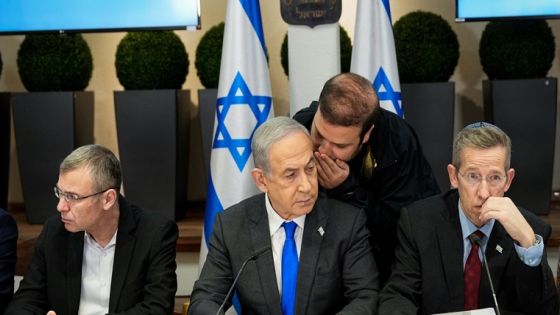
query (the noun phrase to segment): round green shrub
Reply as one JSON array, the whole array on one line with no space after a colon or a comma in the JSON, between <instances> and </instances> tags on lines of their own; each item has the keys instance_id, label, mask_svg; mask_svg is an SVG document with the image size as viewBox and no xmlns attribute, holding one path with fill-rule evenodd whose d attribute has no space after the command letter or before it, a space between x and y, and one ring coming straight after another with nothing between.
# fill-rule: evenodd
<instances>
[{"instance_id":1,"label":"round green shrub","mask_svg":"<svg viewBox=\"0 0 560 315\"><path fill-rule=\"evenodd\" d=\"M429 82L446 82L451 77L458 62L459 54L459 44L456 35L446 20L440 16L430 12L416 11L405 15L398 20L393 27L399 74L399 78L402 83Z\"/></svg>"},{"instance_id":2,"label":"round green shrub","mask_svg":"<svg viewBox=\"0 0 560 315\"><path fill-rule=\"evenodd\" d=\"M180 89L185 81L188 73L189 62L187 53L184 45L178 36L173 31L142 31L127 33L120 42L117 48L115 59L115 65L118 79L122 86L128 90L155 89Z\"/></svg>"},{"instance_id":3,"label":"round green shrub","mask_svg":"<svg viewBox=\"0 0 560 315\"><path fill-rule=\"evenodd\" d=\"M494 21L487 24L482 34L480 42L479 51L480 60L484 71L488 75L489 79L510 79L533 78L541 78L546 76L552 65L555 53L555 39L551 29L545 20L509 20L507 21Z\"/></svg>"},{"instance_id":4,"label":"round green shrub","mask_svg":"<svg viewBox=\"0 0 560 315\"><path fill-rule=\"evenodd\" d=\"M196 57L195 66L197 70L197 74L203 86L208 89L214 88L218 87L222 50L224 28L225 24L223 22L212 27L204 34L199 43L196 52Z\"/></svg>"},{"instance_id":5,"label":"round green shrub","mask_svg":"<svg viewBox=\"0 0 560 315\"><path fill-rule=\"evenodd\" d=\"M80 91L86 88L91 78L93 68L93 64L91 52L87 43L80 34L33 34L26 36L21 45L18 52L17 62L20 78L23 84L28 91Z\"/></svg>"},{"instance_id":6,"label":"round green shrub","mask_svg":"<svg viewBox=\"0 0 560 315\"><path fill-rule=\"evenodd\" d=\"M340 25L340 39L341 71L342 73L350 71L350 67L352 51L352 47L351 40L346 30ZM289 76L289 70L288 47L288 37L287 32L284 37L283 42L281 48L281 64L286 75Z\"/></svg>"}]
</instances>

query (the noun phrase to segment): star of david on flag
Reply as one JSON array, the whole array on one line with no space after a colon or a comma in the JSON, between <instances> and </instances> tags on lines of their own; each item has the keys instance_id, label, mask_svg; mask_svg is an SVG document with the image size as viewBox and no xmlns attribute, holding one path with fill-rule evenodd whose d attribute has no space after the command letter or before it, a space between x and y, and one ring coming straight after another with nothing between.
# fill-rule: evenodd
<instances>
[{"instance_id":1,"label":"star of david on flag","mask_svg":"<svg viewBox=\"0 0 560 315\"><path fill-rule=\"evenodd\" d=\"M199 270L204 264L208 251L208 245L215 216L231 206L259 192L250 175L253 165L251 157L251 141L254 131L273 114L269 72L259 4L259 0L228 0L227 4L219 81L214 126L214 134L211 154L209 178L199 265ZM237 312L239 307L234 298Z\"/></svg>"},{"instance_id":2,"label":"star of david on flag","mask_svg":"<svg viewBox=\"0 0 560 315\"><path fill-rule=\"evenodd\" d=\"M231 154L240 171L242 171L251 155L251 137L255 130L259 126L267 120L270 112L272 100L271 96L261 95L253 95L242 76L238 71L227 96L218 98L217 103L217 121L218 123L213 142L213 149L222 148L227 148ZM234 129L238 127L232 124L228 127L227 121L228 115L234 110L229 110L235 106L244 106L248 108L256 120L256 124L251 122L251 117L247 117L247 126L251 131L249 137L239 138L233 138L229 128ZM241 113L245 115L250 113Z\"/></svg>"},{"instance_id":3,"label":"star of david on flag","mask_svg":"<svg viewBox=\"0 0 560 315\"><path fill-rule=\"evenodd\" d=\"M358 0L357 7L355 30L354 45L352 52L351 68L351 72L361 75L370 80L379 98L382 107L403 117L401 93L391 18L389 0Z\"/></svg>"}]
</instances>

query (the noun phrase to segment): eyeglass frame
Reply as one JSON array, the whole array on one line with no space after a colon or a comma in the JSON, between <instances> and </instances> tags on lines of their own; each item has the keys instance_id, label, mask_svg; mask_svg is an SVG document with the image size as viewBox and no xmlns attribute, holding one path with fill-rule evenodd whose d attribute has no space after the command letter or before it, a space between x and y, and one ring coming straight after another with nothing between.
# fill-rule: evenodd
<instances>
[{"instance_id":1,"label":"eyeglass frame","mask_svg":"<svg viewBox=\"0 0 560 315\"><path fill-rule=\"evenodd\" d=\"M472 186L477 186L481 184L483 179L485 180L487 184L491 187L499 187L507 182L508 177L507 172L505 175L497 174L491 174L486 176L482 176L480 173L469 171L462 173L457 169L457 173L466 181L466 183ZM465 176L468 174L474 174L478 176L480 178L475 182L469 182L469 179ZM488 178L492 176L499 176L501 182L493 184L491 180Z\"/></svg>"},{"instance_id":2,"label":"eyeglass frame","mask_svg":"<svg viewBox=\"0 0 560 315\"><path fill-rule=\"evenodd\" d=\"M54 193L56 198L60 200L61 198L65 200L65 201L69 203L73 203L81 201L94 196L99 195L108 191L112 189L118 189L115 187L110 187L106 189L89 195L83 196L78 196L80 195L74 193L70 193L63 191L56 185L53 187ZM68 194L72 194L78 197L75 198L68 198Z\"/></svg>"}]
</instances>

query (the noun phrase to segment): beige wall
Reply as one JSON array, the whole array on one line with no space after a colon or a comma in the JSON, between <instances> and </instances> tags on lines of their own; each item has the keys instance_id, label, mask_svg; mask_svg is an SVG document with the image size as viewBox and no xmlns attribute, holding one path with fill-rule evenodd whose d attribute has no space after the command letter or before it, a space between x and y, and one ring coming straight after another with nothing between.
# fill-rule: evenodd
<instances>
[{"instance_id":1,"label":"beige wall","mask_svg":"<svg viewBox=\"0 0 560 315\"><path fill-rule=\"evenodd\" d=\"M470 121L482 119L482 98L481 81L486 78L479 63L478 54L478 42L482 31L486 23L481 22L456 24L453 20L454 12L454 1L444 0L393 0L391 4L393 22L405 14L418 9L430 11L442 15L450 24L459 37L460 53L459 65L451 79L456 82L456 129ZM95 141L112 149L117 153L117 144L113 104L113 90L123 90L116 77L114 66L114 55L119 41L125 33L107 33L105 34L85 34L84 36L92 51L94 60L94 69L92 79L87 89L95 92ZM261 9L267 46L269 50L272 90L276 115L286 115L289 110L289 86L280 64L280 48L287 26L281 19L279 1L262 0ZM191 90L193 104L198 104L196 90L202 88L194 67L194 60L197 43L206 30L223 20L225 15L226 0L201 0L202 30L194 32L176 31L186 45L190 61L189 73L183 88ZM18 48L23 38L22 36L1 36L0 41L0 51L5 66L0 77L0 91L24 91L17 72L16 60ZM199 184L205 179L202 173L200 143L197 130L193 130L193 135L191 149L190 182L197 185L189 185L189 200L204 199L206 185ZM14 143L12 140L9 195L9 202L23 202ZM340 22L353 38L353 34L356 0L343 0L343 10ZM560 63L557 57L549 74L554 77L560 77ZM560 21L551 19L550 24L556 37L560 39ZM554 187L560 187L560 181L555 170ZM196 110L191 117L194 122L197 117ZM560 144L556 144L557 152Z\"/></svg>"}]
</instances>

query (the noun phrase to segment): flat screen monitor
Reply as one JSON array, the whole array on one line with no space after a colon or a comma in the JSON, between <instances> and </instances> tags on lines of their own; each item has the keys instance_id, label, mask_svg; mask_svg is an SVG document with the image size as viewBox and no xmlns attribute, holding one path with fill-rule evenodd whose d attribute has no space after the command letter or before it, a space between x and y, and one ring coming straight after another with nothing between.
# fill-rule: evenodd
<instances>
[{"instance_id":1,"label":"flat screen monitor","mask_svg":"<svg viewBox=\"0 0 560 315\"><path fill-rule=\"evenodd\" d=\"M38 32L89 32L112 31L182 29L195 29L200 27L200 11L199 0L0 0L0 34L24 34Z\"/></svg>"},{"instance_id":2,"label":"flat screen monitor","mask_svg":"<svg viewBox=\"0 0 560 315\"><path fill-rule=\"evenodd\" d=\"M532 18L547 19L555 19L560 18L560 0L456 0L456 22L475 21L482 21L506 19L528 19Z\"/></svg>"}]
</instances>

